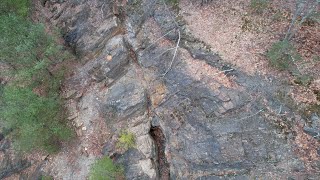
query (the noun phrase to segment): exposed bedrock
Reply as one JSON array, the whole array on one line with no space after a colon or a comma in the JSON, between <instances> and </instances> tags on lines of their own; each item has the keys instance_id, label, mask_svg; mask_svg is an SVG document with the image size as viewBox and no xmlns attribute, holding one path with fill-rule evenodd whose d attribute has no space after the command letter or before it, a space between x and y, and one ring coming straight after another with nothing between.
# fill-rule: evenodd
<instances>
[{"instance_id":1,"label":"exposed bedrock","mask_svg":"<svg viewBox=\"0 0 320 180\"><path fill-rule=\"evenodd\" d=\"M126 5L118 4L103 0L74 0L61 3L47 3L45 7L52 10L51 22L64 30L66 43L72 46L84 63L67 82L70 114L78 114L73 121L82 121L86 127L98 117L103 118L111 135L103 149L103 154L113 157L115 161L124 165L127 179L216 179L220 178L249 179L256 177L273 178L294 177L295 173L304 172L305 167L292 151L291 139L293 135L290 130L286 133L275 125L276 113L281 105L276 96L277 90L286 91L285 86L270 77L249 76L226 63L216 54L210 51L206 45L193 37L181 19L174 16L175 10L166 9L161 0L138 0L128 1ZM136 135L136 147L124 152L118 152L116 146L117 137L123 128ZM282 110L287 112L286 122L289 126L294 120L293 112L283 105ZM173 58L180 31L180 41L175 60ZM159 38L166 34L165 38Z\"/></svg>"}]
</instances>

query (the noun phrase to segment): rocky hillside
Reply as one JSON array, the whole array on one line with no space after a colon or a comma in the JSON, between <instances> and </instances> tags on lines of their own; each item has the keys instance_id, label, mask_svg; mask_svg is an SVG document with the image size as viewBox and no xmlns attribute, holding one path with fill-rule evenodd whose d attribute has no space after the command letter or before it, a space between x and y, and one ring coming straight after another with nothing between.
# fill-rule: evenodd
<instances>
[{"instance_id":1,"label":"rocky hillside","mask_svg":"<svg viewBox=\"0 0 320 180\"><path fill-rule=\"evenodd\" d=\"M36 17L45 19L48 28L59 27L62 31L65 44L79 58L79 63L74 65L72 73L65 82L62 93L68 112L68 120L76 129L77 138L73 142L64 144L62 150L57 154L41 157L34 161L18 162L6 167L0 166L0 176L11 179L39 177L45 175L58 179L84 179L88 177L91 165L98 159L104 156L110 157L115 164L123 166L125 179L290 179L316 179L320 178L319 144L316 139L303 132L303 128L310 134L319 132L320 120L314 110L311 123L305 126L306 117L294 107L287 95L292 88L276 76L268 74L249 73L226 60L218 54L206 39L199 38L199 33L194 36L189 16L193 13L181 6L176 6L156 0L133 0L116 2L103 0L87 0L55 1L51 0L36 4ZM125 134L134 136L134 146L119 145L119 141ZM6 143L0 136L0 150L4 151ZM304 145L309 147L308 153L300 153ZM19 175L6 172L6 170L16 172L25 169ZM196 2L192 5L200 6L200 2ZM201 22L197 28L202 29Z\"/></svg>"}]
</instances>

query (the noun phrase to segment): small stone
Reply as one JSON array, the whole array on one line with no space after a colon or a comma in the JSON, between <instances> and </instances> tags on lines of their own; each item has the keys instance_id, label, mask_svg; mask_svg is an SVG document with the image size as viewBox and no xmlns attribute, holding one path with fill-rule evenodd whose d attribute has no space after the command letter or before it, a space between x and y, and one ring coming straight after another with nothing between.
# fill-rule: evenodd
<instances>
[{"instance_id":1,"label":"small stone","mask_svg":"<svg viewBox=\"0 0 320 180\"><path fill-rule=\"evenodd\" d=\"M71 116L70 116L66 119L71 120L72 120L76 118L77 118L77 116L79 115L75 114Z\"/></svg>"},{"instance_id":2,"label":"small stone","mask_svg":"<svg viewBox=\"0 0 320 180\"><path fill-rule=\"evenodd\" d=\"M83 95L83 91L80 91L80 93L79 91L75 97L75 99L78 99L82 97Z\"/></svg>"},{"instance_id":3,"label":"small stone","mask_svg":"<svg viewBox=\"0 0 320 180\"><path fill-rule=\"evenodd\" d=\"M83 124L83 122L77 122L76 125L77 128L81 127Z\"/></svg>"},{"instance_id":4,"label":"small stone","mask_svg":"<svg viewBox=\"0 0 320 180\"><path fill-rule=\"evenodd\" d=\"M81 130L86 131L87 130L85 126L81 128L83 129Z\"/></svg>"},{"instance_id":5,"label":"small stone","mask_svg":"<svg viewBox=\"0 0 320 180\"><path fill-rule=\"evenodd\" d=\"M315 113L313 113L311 117L311 120L314 121L319 121L320 120L319 116Z\"/></svg>"},{"instance_id":6,"label":"small stone","mask_svg":"<svg viewBox=\"0 0 320 180\"><path fill-rule=\"evenodd\" d=\"M318 137L320 133L320 131L318 129L312 128L305 126L303 129L305 133L306 133L311 136L316 137Z\"/></svg>"},{"instance_id":7,"label":"small stone","mask_svg":"<svg viewBox=\"0 0 320 180\"><path fill-rule=\"evenodd\" d=\"M49 155L45 155L41 157L41 160L46 160Z\"/></svg>"},{"instance_id":8,"label":"small stone","mask_svg":"<svg viewBox=\"0 0 320 180\"><path fill-rule=\"evenodd\" d=\"M156 176L156 172L153 165L152 161L149 159L144 159L146 160L141 160L140 159L139 164L143 171L144 172L148 175L150 179L154 179Z\"/></svg>"},{"instance_id":9,"label":"small stone","mask_svg":"<svg viewBox=\"0 0 320 180\"><path fill-rule=\"evenodd\" d=\"M83 134L81 130L77 130L76 132L77 136L81 137Z\"/></svg>"},{"instance_id":10,"label":"small stone","mask_svg":"<svg viewBox=\"0 0 320 180\"><path fill-rule=\"evenodd\" d=\"M65 99L73 98L71 97L75 95L77 91L75 90L72 90L68 91L65 95Z\"/></svg>"},{"instance_id":11,"label":"small stone","mask_svg":"<svg viewBox=\"0 0 320 180\"><path fill-rule=\"evenodd\" d=\"M106 57L107 61L111 61L112 60L112 56L111 55L107 55Z\"/></svg>"},{"instance_id":12,"label":"small stone","mask_svg":"<svg viewBox=\"0 0 320 180\"><path fill-rule=\"evenodd\" d=\"M156 117L152 119L151 124L153 127L161 126L160 125L159 118Z\"/></svg>"}]
</instances>

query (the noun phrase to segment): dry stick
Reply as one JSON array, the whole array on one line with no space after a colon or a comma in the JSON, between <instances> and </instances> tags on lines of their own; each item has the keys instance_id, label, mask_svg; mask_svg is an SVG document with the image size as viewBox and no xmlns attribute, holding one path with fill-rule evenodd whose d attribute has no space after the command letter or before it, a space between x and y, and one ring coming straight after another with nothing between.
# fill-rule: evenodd
<instances>
[{"instance_id":1,"label":"dry stick","mask_svg":"<svg viewBox=\"0 0 320 180\"><path fill-rule=\"evenodd\" d=\"M298 29L307 18L312 14L316 7L316 5L312 4L309 10L302 18L296 28L294 28L294 24L295 24L299 15L300 14L302 13L304 8L309 8L308 4L305 3L307 2L299 1L297 5L297 9L295 13L294 14L289 27L286 34L284 39L286 40L290 40L298 30Z\"/></svg>"},{"instance_id":2,"label":"dry stick","mask_svg":"<svg viewBox=\"0 0 320 180\"><path fill-rule=\"evenodd\" d=\"M172 67L173 62L176 56L176 55L179 45L181 37L180 30L178 30L178 33L179 37L176 45L174 54L169 67L166 72L161 76L164 77L165 77L168 72L169 72Z\"/></svg>"},{"instance_id":3,"label":"dry stick","mask_svg":"<svg viewBox=\"0 0 320 180\"><path fill-rule=\"evenodd\" d=\"M158 58L167 52L172 50L176 48L174 47L172 48L167 49L157 56L154 58L157 59Z\"/></svg>"},{"instance_id":4,"label":"dry stick","mask_svg":"<svg viewBox=\"0 0 320 180\"><path fill-rule=\"evenodd\" d=\"M162 78L166 76L167 73L171 70L173 62L176 56L179 45L181 39L181 35L179 27L179 25L175 19L174 18L174 17L171 12L168 8L166 4L165 0L162 0L163 3L165 8L168 12L170 15L170 17L175 24L177 28L179 37L178 40L177 44L176 45L174 55L172 59L169 67L166 72L162 75Z\"/></svg>"},{"instance_id":5,"label":"dry stick","mask_svg":"<svg viewBox=\"0 0 320 180\"><path fill-rule=\"evenodd\" d=\"M104 3L101 8L102 19L104 19L104 16L103 9L105 5L105 3Z\"/></svg>"},{"instance_id":6,"label":"dry stick","mask_svg":"<svg viewBox=\"0 0 320 180\"><path fill-rule=\"evenodd\" d=\"M306 21L307 18L311 15L314 10L315 7L313 5L312 9L309 10L306 15L302 18L297 27L297 28L301 27L302 23ZM298 30L299 29L294 29L292 33L291 34L288 39L291 39Z\"/></svg>"},{"instance_id":7,"label":"dry stick","mask_svg":"<svg viewBox=\"0 0 320 180\"><path fill-rule=\"evenodd\" d=\"M291 32L295 22L296 22L296 20L300 12L300 10L301 12L303 8L302 4L303 5L302 3L298 3L296 8L297 8L296 12L293 14L293 18L292 19L289 27L286 34L284 39L287 40L289 39Z\"/></svg>"},{"instance_id":8,"label":"dry stick","mask_svg":"<svg viewBox=\"0 0 320 180\"><path fill-rule=\"evenodd\" d=\"M238 120L243 120L249 118L250 118L257 115L258 114L264 110L262 109L260 110L254 114L252 115L241 118Z\"/></svg>"},{"instance_id":9,"label":"dry stick","mask_svg":"<svg viewBox=\"0 0 320 180\"><path fill-rule=\"evenodd\" d=\"M278 112L278 115L281 115L282 110L282 106L281 104Z\"/></svg>"},{"instance_id":10,"label":"dry stick","mask_svg":"<svg viewBox=\"0 0 320 180\"><path fill-rule=\"evenodd\" d=\"M174 30L175 30L175 28L171 30L167 32L167 33L160 37L154 42L150 45L145 48L145 49L141 51L141 53L148 49L149 48L157 42L163 38Z\"/></svg>"}]
</instances>

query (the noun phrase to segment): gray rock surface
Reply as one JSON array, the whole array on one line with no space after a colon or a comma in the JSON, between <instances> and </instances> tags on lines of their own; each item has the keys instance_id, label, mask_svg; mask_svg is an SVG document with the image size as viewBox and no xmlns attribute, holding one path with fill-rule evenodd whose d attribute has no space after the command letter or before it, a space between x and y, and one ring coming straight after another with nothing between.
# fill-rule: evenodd
<instances>
[{"instance_id":1,"label":"gray rock surface","mask_svg":"<svg viewBox=\"0 0 320 180\"><path fill-rule=\"evenodd\" d=\"M31 166L31 162L30 162L26 159L13 153L12 148L10 148L11 143L5 138L4 137L1 141L0 139L0 179L2 179L11 176L11 175L19 172Z\"/></svg>"}]
</instances>

